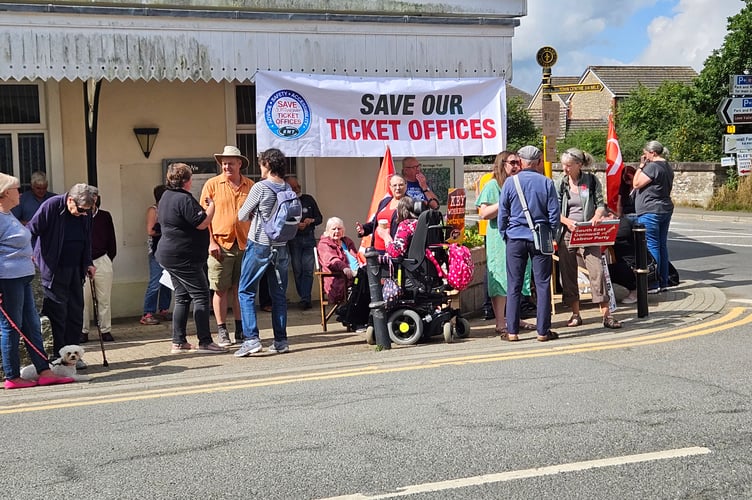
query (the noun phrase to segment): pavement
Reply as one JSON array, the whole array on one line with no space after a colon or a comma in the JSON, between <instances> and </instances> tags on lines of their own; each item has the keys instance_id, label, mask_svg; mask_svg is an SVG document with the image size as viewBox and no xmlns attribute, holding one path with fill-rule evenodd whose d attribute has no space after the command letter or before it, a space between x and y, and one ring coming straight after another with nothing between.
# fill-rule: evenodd
<instances>
[{"instance_id":1,"label":"pavement","mask_svg":"<svg viewBox=\"0 0 752 500\"><path fill-rule=\"evenodd\" d=\"M494 321L468 315L471 327L470 336L447 345L440 334L413 346L392 345L390 350L379 350L365 342L365 335L349 332L339 323L329 322L327 333L321 328L318 304L305 312L292 303L288 313L288 332L290 352L286 354L269 354L268 350L272 337L269 313L258 312L263 352L240 359L232 355L239 345L232 346L227 354L171 353L170 321L152 326L141 325L137 318L115 320L112 331L115 341L104 343L108 366L103 367L103 358L97 336L90 334L92 340L85 344L88 369L81 372L91 376L91 381L57 387L61 390L76 387L84 392L113 394L123 390L146 389L198 383L208 383L270 376L293 377L297 374L343 370L408 363L423 363L440 358L460 357L538 349L558 349L567 346L614 339L618 340L677 329L718 315L726 307L726 299L721 290L692 281L685 281L666 292L649 296L649 315L638 319L636 305L620 305L614 314L624 325L621 330L608 330L603 327L597 305L589 303L583 296L581 315L585 324L575 328L565 327L570 312L560 305L560 296L555 296L557 306L552 321L552 329L560 334L560 339L544 343L536 342L536 332L522 332L518 343L503 341L494 332ZM195 330L190 319L188 342L196 343ZM26 397L43 390L10 391Z\"/></svg>"}]
</instances>

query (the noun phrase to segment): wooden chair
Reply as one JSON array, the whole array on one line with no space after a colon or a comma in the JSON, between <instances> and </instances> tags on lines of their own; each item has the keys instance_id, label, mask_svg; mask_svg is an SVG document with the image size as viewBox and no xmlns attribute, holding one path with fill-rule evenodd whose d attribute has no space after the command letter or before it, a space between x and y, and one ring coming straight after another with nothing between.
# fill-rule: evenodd
<instances>
[{"instance_id":1,"label":"wooden chair","mask_svg":"<svg viewBox=\"0 0 752 500\"><path fill-rule=\"evenodd\" d=\"M335 277L336 273L326 272L322 271L317 249L314 246L314 257L315 267L314 274L317 278L319 290L320 304L321 325L324 332L327 332L327 323L336 310L339 303L331 303L326 296L326 293L324 289L324 279L328 277Z\"/></svg>"}]
</instances>

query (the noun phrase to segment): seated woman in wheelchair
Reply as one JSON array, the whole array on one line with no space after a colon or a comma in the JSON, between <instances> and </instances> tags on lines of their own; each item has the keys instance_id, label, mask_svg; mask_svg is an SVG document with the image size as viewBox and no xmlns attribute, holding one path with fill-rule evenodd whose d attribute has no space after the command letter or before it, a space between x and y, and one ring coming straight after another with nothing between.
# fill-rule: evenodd
<instances>
[{"instance_id":1,"label":"seated woman in wheelchair","mask_svg":"<svg viewBox=\"0 0 752 500\"><path fill-rule=\"evenodd\" d=\"M396 211L397 213L397 228L394 237L385 238L386 248L386 252L390 257L395 258L404 257L408 250L418 222L413 198L406 196L399 201Z\"/></svg>"}]
</instances>

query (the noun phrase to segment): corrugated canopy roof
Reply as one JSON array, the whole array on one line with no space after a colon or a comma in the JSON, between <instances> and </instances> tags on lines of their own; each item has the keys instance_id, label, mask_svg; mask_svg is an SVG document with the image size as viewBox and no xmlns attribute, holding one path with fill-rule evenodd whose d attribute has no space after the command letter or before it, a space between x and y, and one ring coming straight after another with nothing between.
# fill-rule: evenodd
<instances>
[{"instance_id":1,"label":"corrugated canopy roof","mask_svg":"<svg viewBox=\"0 0 752 500\"><path fill-rule=\"evenodd\" d=\"M0 12L0 81L28 79L57 80L83 80L252 81L258 69L307 73L347 74L359 76L458 78L465 77L511 77L511 42L514 26L422 25L389 24L388 37L383 36L383 27L362 23L333 23L276 19L217 19L39 14Z\"/></svg>"}]
</instances>

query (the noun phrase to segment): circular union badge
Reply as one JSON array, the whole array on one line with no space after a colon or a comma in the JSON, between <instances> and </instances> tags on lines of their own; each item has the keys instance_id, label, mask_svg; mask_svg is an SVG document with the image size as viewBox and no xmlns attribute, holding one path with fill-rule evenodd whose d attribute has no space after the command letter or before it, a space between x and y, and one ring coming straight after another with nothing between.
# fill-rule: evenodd
<instances>
[{"instance_id":1,"label":"circular union badge","mask_svg":"<svg viewBox=\"0 0 752 500\"><path fill-rule=\"evenodd\" d=\"M280 138L289 140L296 139L302 136L309 130L311 122L311 115L309 106L305 99L295 91L285 89L276 91L267 101L265 107L265 120L270 131Z\"/></svg>"},{"instance_id":2,"label":"circular union badge","mask_svg":"<svg viewBox=\"0 0 752 500\"><path fill-rule=\"evenodd\" d=\"M558 58L556 50L550 46L544 46L539 49L536 55L536 59L539 65L544 68L549 67L549 68L555 65Z\"/></svg>"}]
</instances>

